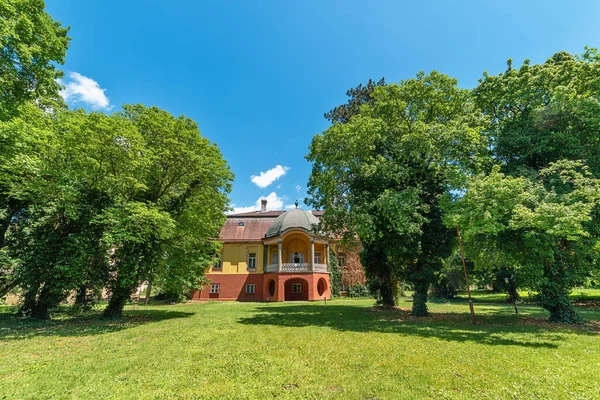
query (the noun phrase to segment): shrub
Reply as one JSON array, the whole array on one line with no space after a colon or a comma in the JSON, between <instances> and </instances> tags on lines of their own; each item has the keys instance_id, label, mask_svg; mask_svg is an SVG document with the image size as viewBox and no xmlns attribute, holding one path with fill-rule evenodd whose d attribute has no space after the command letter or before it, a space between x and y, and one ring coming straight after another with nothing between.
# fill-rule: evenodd
<instances>
[{"instance_id":1,"label":"shrub","mask_svg":"<svg viewBox=\"0 0 600 400\"><path fill-rule=\"evenodd\" d=\"M350 286L348 290L348 297L356 298L359 297L369 297L370 295L369 290L366 285L362 284L355 284L351 286Z\"/></svg>"}]
</instances>

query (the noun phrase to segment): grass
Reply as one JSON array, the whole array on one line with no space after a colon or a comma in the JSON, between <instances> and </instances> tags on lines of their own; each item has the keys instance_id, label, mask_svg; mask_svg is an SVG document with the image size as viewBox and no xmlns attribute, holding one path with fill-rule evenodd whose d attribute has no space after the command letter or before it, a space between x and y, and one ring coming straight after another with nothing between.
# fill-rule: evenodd
<instances>
[{"instance_id":1,"label":"grass","mask_svg":"<svg viewBox=\"0 0 600 400\"><path fill-rule=\"evenodd\" d=\"M471 326L468 307L462 299L444 304L430 304L431 318L415 319L409 315L410 302L400 303L400 310L386 311L374 310L372 300L338 299L325 303L206 303L128 308L123 319L118 321L100 320L98 312L76 317L60 313L50 322L23 321L9 315L10 307L0 308L0 399L42 399L55 398L106 399L216 399L315 398L373 399L452 398L587 399L600 398L600 309L594 306L578 308L587 322L579 327L546 324L547 312L533 305L521 305L521 315L515 315L511 305L476 297L477 326Z\"/></svg>"}]
</instances>

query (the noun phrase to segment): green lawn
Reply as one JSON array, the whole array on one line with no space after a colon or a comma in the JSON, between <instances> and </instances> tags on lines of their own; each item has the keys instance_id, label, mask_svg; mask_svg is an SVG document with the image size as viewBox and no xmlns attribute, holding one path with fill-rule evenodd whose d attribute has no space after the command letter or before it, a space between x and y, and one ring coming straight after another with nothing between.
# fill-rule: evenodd
<instances>
[{"instance_id":1,"label":"green lawn","mask_svg":"<svg viewBox=\"0 0 600 400\"><path fill-rule=\"evenodd\" d=\"M392 399L430 398L585 399L600 398L600 308L582 305L579 309L587 323L576 327L550 325L545 322L546 312L532 305L520 306L521 314L516 316L510 304L475 301L478 326L471 326L467 304L461 300L445 304L430 304L431 317L415 320L405 311L374 311L371 300L341 300L325 303L214 303L128 308L122 321L103 321L95 313L82 317L55 316L55 320L45 323L22 321L10 316L8 307L0 308L0 399L95 398L140 399L202 398L231 399L297 398ZM401 308L409 308L411 303L403 302Z\"/></svg>"}]
</instances>

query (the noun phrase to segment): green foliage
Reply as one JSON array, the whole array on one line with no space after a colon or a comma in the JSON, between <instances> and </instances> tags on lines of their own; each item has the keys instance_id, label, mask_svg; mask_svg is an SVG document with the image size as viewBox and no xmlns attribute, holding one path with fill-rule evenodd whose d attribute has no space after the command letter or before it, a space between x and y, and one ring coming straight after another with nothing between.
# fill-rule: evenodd
<instances>
[{"instance_id":1,"label":"green foliage","mask_svg":"<svg viewBox=\"0 0 600 400\"><path fill-rule=\"evenodd\" d=\"M448 206L447 224L463 226L467 253L477 264L485 266L492 260L496 260L496 265L507 266L516 271L522 284L540 293L541 304L551 312L551 321L573 322L577 317L568 299L569 289L581 282L594 263L589 257L594 241L590 241L590 233L587 229L594 209L600 201L600 181L594 178L582 162L562 161L550 165L539 172L539 178L534 180L522 177L505 176L496 168L488 175L478 175L469 179L465 195L454 204Z\"/></svg>"},{"instance_id":2,"label":"green foliage","mask_svg":"<svg viewBox=\"0 0 600 400\"><path fill-rule=\"evenodd\" d=\"M366 85L359 84L356 88L349 89L346 94L349 98L348 103L338 106L323 115L324 117L332 123L345 123L349 121L352 116L359 114L362 105L373 101L372 95L376 87L386 85L384 77L376 82L370 79L369 80Z\"/></svg>"},{"instance_id":3,"label":"green foliage","mask_svg":"<svg viewBox=\"0 0 600 400\"><path fill-rule=\"evenodd\" d=\"M177 118L155 107L148 108L141 105L125 105L122 112L111 115L65 110L59 95L61 72L55 69L54 63L62 63L68 44L67 30L47 14L42 0L11 0L0 3L0 39L4 51L0 55L0 85L3 91L0 101L0 295L20 285L25 298L21 313L47 319L50 309L75 291L78 306L87 307L100 287L108 287L112 299L106 310L106 316L120 316L123 307L135 287L145 280L157 280L177 291L188 291L199 282L219 251L218 232L225 218L232 175L218 148L201 135L195 122L182 116Z\"/></svg>"},{"instance_id":4,"label":"green foliage","mask_svg":"<svg viewBox=\"0 0 600 400\"><path fill-rule=\"evenodd\" d=\"M435 273L435 277L432 283L430 296L434 298L443 299L453 299L457 291L465 286L464 275L460 254L457 248L448 258L443 260L442 267L440 270Z\"/></svg>"},{"instance_id":5,"label":"green foliage","mask_svg":"<svg viewBox=\"0 0 600 400\"><path fill-rule=\"evenodd\" d=\"M63 103L58 93L61 85L56 81L62 77L62 72L55 67L54 63L63 64L66 51L69 45L68 28L64 28L44 10L46 4L41 0L3 0L0 4L0 49L0 87L2 91L0 98L0 121L5 121L17 115L19 107L27 102L37 101L40 106L50 106Z\"/></svg>"},{"instance_id":6,"label":"green foliage","mask_svg":"<svg viewBox=\"0 0 600 400\"><path fill-rule=\"evenodd\" d=\"M369 287L363 284L354 284L354 285L349 286L347 296L353 298L362 298L369 297L370 293ZM379 291L375 291L376 294L379 294Z\"/></svg>"},{"instance_id":7,"label":"green foliage","mask_svg":"<svg viewBox=\"0 0 600 400\"><path fill-rule=\"evenodd\" d=\"M49 310L74 291L84 293L106 286L113 296L107 314L118 316L132 291L145 280L167 277L182 291L188 291L199 282L207 267L213 264L220 245L216 240L228 203L227 195L231 174L217 147L201 136L194 122L184 117L176 118L159 109L140 106L124 106L124 113L111 115L62 110L46 114L32 107L21 117L0 124L0 137L12 146L0 154L7 161L0 170L5 207L3 245L3 282L12 282L16 279L26 293L22 313L47 319Z\"/></svg>"},{"instance_id":8,"label":"green foliage","mask_svg":"<svg viewBox=\"0 0 600 400\"><path fill-rule=\"evenodd\" d=\"M443 226L439 201L441 196L462 182L465 171L480 167L486 144L480 132L482 123L481 116L476 112L468 91L458 89L456 80L435 72L428 75L421 73L415 78L395 84L375 87L371 95L372 100L361 106L360 111L346 122L335 123L327 130L313 139L307 159L314 163L309 182L309 204L326 211L320 222L325 230L352 236L356 233L364 249L360 256L372 288L382 291L377 297L383 304L390 306L395 304L394 288L400 279L410 280L419 294L415 298L415 314L426 315L427 289L453 245L451 231Z\"/></svg>"},{"instance_id":9,"label":"green foliage","mask_svg":"<svg viewBox=\"0 0 600 400\"><path fill-rule=\"evenodd\" d=\"M342 270L339 265L337 257L334 251L330 249L329 254L329 266L330 286L330 290L332 297L339 297L340 295L342 284Z\"/></svg>"},{"instance_id":10,"label":"green foliage","mask_svg":"<svg viewBox=\"0 0 600 400\"><path fill-rule=\"evenodd\" d=\"M574 56L565 52L556 53L544 63L532 65L527 59L520 68L513 68L509 59L507 71L496 76L484 75L474 92L476 102L485 114L490 116L490 125L486 131L493 146L495 155L505 171L513 174L526 175L533 171L537 171L560 159L585 160L596 177L600 172L600 104L598 100L600 93L600 57L595 49L587 48L583 56Z\"/></svg>"},{"instance_id":11,"label":"green foliage","mask_svg":"<svg viewBox=\"0 0 600 400\"><path fill-rule=\"evenodd\" d=\"M465 244L483 275L494 275L494 271L502 271L514 278L510 286L517 284L537 290L543 307L551 311L551 321L571 322L578 318L567 296L571 288L595 274L600 225L596 178L600 178L600 107L600 58L595 49L587 48L583 56L574 56L564 52L557 53L543 64L531 65L527 59L519 69L513 68L510 59L506 72L496 76L484 75L474 93L475 102L489 118L485 131L500 169L493 170L487 178L479 177L469 183L467 195L459 203L464 207L459 213L470 216L459 222L466 235Z\"/></svg>"},{"instance_id":12,"label":"green foliage","mask_svg":"<svg viewBox=\"0 0 600 400\"><path fill-rule=\"evenodd\" d=\"M196 123L189 118L177 117L155 107L148 108L141 105L124 105L120 117L132 124L140 134L144 149L137 176L138 184L126 194L126 207L119 206L107 213L105 221L111 221L105 239L115 247L112 264L114 268L109 284L112 294L111 301L104 314L108 316L120 316L124 304L133 289L144 281L150 279L162 280L164 285L171 286L177 281L179 290L189 290L198 284L206 269L216 262L215 254L219 253L218 233L225 219L231 180L233 176L217 147L201 136Z\"/></svg>"}]
</instances>

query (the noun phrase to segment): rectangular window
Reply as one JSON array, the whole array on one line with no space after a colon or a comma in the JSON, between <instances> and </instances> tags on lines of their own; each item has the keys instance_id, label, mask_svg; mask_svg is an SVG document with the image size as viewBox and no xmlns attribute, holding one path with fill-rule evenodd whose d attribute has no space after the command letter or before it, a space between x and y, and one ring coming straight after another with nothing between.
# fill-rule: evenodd
<instances>
[{"instance_id":1,"label":"rectangular window","mask_svg":"<svg viewBox=\"0 0 600 400\"><path fill-rule=\"evenodd\" d=\"M341 267L343 267L345 263L345 257L343 253L339 253L337 257L338 259L338 265Z\"/></svg>"},{"instance_id":2,"label":"rectangular window","mask_svg":"<svg viewBox=\"0 0 600 400\"><path fill-rule=\"evenodd\" d=\"M255 284L246 284L246 293L249 294L254 294L255 292Z\"/></svg>"},{"instance_id":3,"label":"rectangular window","mask_svg":"<svg viewBox=\"0 0 600 400\"><path fill-rule=\"evenodd\" d=\"M278 254L277 252L273 252L271 256L271 264L278 264Z\"/></svg>"},{"instance_id":4,"label":"rectangular window","mask_svg":"<svg viewBox=\"0 0 600 400\"><path fill-rule=\"evenodd\" d=\"M302 285L299 283L292 283L292 293L301 293L302 289Z\"/></svg>"},{"instance_id":5,"label":"rectangular window","mask_svg":"<svg viewBox=\"0 0 600 400\"><path fill-rule=\"evenodd\" d=\"M215 265L214 264L213 269L218 269L220 270L222 268L221 259L219 259Z\"/></svg>"},{"instance_id":6,"label":"rectangular window","mask_svg":"<svg viewBox=\"0 0 600 400\"><path fill-rule=\"evenodd\" d=\"M293 252L295 253L290 253L289 257L290 261L288 262L293 263L304 263L304 253L298 252Z\"/></svg>"},{"instance_id":7,"label":"rectangular window","mask_svg":"<svg viewBox=\"0 0 600 400\"><path fill-rule=\"evenodd\" d=\"M314 263L320 264L321 262L321 252L315 252L314 255Z\"/></svg>"},{"instance_id":8,"label":"rectangular window","mask_svg":"<svg viewBox=\"0 0 600 400\"><path fill-rule=\"evenodd\" d=\"M210 292L208 293L214 294L219 293L220 289L220 284L211 284L210 287Z\"/></svg>"},{"instance_id":9,"label":"rectangular window","mask_svg":"<svg viewBox=\"0 0 600 400\"><path fill-rule=\"evenodd\" d=\"M342 284L341 291L343 291L347 292L349 290L349 286L346 284Z\"/></svg>"},{"instance_id":10,"label":"rectangular window","mask_svg":"<svg viewBox=\"0 0 600 400\"><path fill-rule=\"evenodd\" d=\"M256 269L256 253L249 253L248 258L248 268L251 269Z\"/></svg>"}]
</instances>

